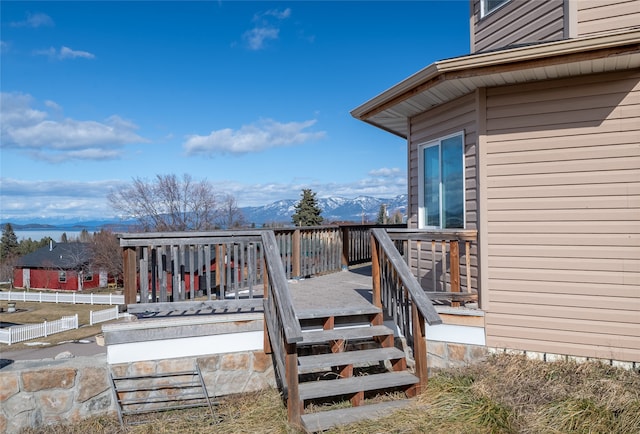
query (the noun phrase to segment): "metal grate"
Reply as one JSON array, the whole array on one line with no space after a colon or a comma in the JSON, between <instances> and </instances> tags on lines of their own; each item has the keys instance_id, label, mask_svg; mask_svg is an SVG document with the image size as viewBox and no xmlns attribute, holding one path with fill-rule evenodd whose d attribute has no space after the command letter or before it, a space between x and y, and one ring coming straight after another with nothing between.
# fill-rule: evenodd
<instances>
[{"instance_id":1,"label":"metal grate","mask_svg":"<svg viewBox=\"0 0 640 434\"><path fill-rule=\"evenodd\" d=\"M150 421L139 415L199 407L209 407L213 419L217 420L213 407L218 402L212 403L207 391L199 366L196 361L193 370L132 376L114 376L110 373L112 388L117 405L119 419L122 426L142 424Z\"/></svg>"}]
</instances>

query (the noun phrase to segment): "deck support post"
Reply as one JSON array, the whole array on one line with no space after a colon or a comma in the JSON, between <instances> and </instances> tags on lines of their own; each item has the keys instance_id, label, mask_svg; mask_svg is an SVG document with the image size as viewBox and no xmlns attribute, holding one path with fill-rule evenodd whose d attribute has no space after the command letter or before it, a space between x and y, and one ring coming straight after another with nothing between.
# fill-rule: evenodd
<instances>
[{"instance_id":1,"label":"deck support post","mask_svg":"<svg viewBox=\"0 0 640 434\"><path fill-rule=\"evenodd\" d=\"M413 348L415 364L415 374L419 379L419 383L415 385L411 394L416 395L420 393L426 388L428 379L427 354L426 328L425 319L418 309L416 305L412 303L411 309L412 311L412 320Z\"/></svg>"},{"instance_id":2,"label":"deck support post","mask_svg":"<svg viewBox=\"0 0 640 434\"><path fill-rule=\"evenodd\" d=\"M303 402L301 402L299 393L297 359L297 348L296 344L288 344L285 342L286 351L285 362L285 371L287 387L287 403L288 421L293 425L298 426L302 426L301 418Z\"/></svg>"},{"instance_id":3,"label":"deck support post","mask_svg":"<svg viewBox=\"0 0 640 434\"><path fill-rule=\"evenodd\" d=\"M265 305L264 312L265 312L264 316L263 339L263 346L265 354L272 354L273 351L271 346L271 342L269 336L268 322L266 314L267 309ZM269 279L268 268L265 260L263 257L262 264L262 269L264 273L263 278L263 296L265 300L265 304L270 301L266 299L268 299L269 293Z\"/></svg>"},{"instance_id":4,"label":"deck support post","mask_svg":"<svg viewBox=\"0 0 640 434\"><path fill-rule=\"evenodd\" d=\"M460 292L461 287L460 282L460 265L459 246L459 242L456 240L452 240L449 242L450 246L450 278L451 292ZM457 301L452 301L452 307L459 307L460 303Z\"/></svg>"},{"instance_id":5,"label":"deck support post","mask_svg":"<svg viewBox=\"0 0 640 434\"><path fill-rule=\"evenodd\" d=\"M300 229L295 229L295 230L292 236L292 273L293 277L302 277L301 274L301 234Z\"/></svg>"},{"instance_id":6,"label":"deck support post","mask_svg":"<svg viewBox=\"0 0 640 434\"><path fill-rule=\"evenodd\" d=\"M136 304L136 295L137 291L136 284L136 247L125 247L123 250L124 280L124 284L125 306L129 304Z\"/></svg>"},{"instance_id":7,"label":"deck support post","mask_svg":"<svg viewBox=\"0 0 640 434\"><path fill-rule=\"evenodd\" d=\"M341 245L342 251L341 264L343 270L347 270L349 265L349 253L350 249L349 240L349 226L341 226Z\"/></svg>"},{"instance_id":8,"label":"deck support post","mask_svg":"<svg viewBox=\"0 0 640 434\"><path fill-rule=\"evenodd\" d=\"M372 304L377 307L382 308L381 287L381 277L380 264L378 254L378 244L375 236L371 235L370 239L371 247L372 278ZM371 321L372 325L383 325L383 313L378 313L375 318Z\"/></svg>"}]
</instances>

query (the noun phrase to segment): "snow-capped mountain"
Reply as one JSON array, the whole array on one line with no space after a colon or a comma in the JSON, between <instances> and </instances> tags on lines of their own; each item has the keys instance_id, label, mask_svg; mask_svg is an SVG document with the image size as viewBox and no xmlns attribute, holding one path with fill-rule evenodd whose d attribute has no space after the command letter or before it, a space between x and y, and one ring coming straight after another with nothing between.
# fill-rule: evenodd
<instances>
[{"instance_id":1,"label":"snow-capped mountain","mask_svg":"<svg viewBox=\"0 0 640 434\"><path fill-rule=\"evenodd\" d=\"M326 223L337 221L371 222L376 221L381 205L386 205L389 217L398 210L405 216L407 204L407 195L400 195L393 198L377 198L369 196L360 196L352 199L340 197L317 198L318 205L322 211L321 215ZM241 208L247 222L254 223L258 226L268 223L279 223L290 224L292 216L299 199L285 199L263 206Z\"/></svg>"},{"instance_id":2,"label":"snow-capped mountain","mask_svg":"<svg viewBox=\"0 0 640 434\"><path fill-rule=\"evenodd\" d=\"M316 198L325 223L340 222L376 222L381 205L386 205L388 217L398 211L406 216L407 200L407 195L400 195L393 198L377 198L369 196L360 196L352 199L341 197ZM104 220L88 220L80 221L53 219L15 219L10 222L15 230L50 230L79 231L85 229L91 232L98 231L103 228L126 232L128 227L132 227L136 221ZM284 199L262 206L240 208L244 215L246 222L260 227L266 223L288 225L292 223L292 216L299 199ZM1 222L0 226L4 227L5 222Z\"/></svg>"}]
</instances>

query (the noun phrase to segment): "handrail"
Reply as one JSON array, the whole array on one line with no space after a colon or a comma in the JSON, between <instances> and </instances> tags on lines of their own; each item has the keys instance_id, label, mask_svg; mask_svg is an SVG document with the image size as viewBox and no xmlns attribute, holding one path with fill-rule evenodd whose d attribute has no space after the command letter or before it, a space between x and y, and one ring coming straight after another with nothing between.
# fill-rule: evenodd
<instances>
[{"instance_id":1,"label":"handrail","mask_svg":"<svg viewBox=\"0 0 640 434\"><path fill-rule=\"evenodd\" d=\"M264 325L265 333L265 353L273 352L277 377L287 402L288 419L292 424L301 425L301 409L298 380L297 343L303 339L300 323L294 311L286 276L274 232L266 231L261 234L264 251L265 271L265 292L264 309L265 321Z\"/></svg>"},{"instance_id":2,"label":"handrail","mask_svg":"<svg viewBox=\"0 0 640 434\"><path fill-rule=\"evenodd\" d=\"M477 240L477 231L470 229L455 229L433 230L409 229L388 229L389 236L403 252L406 262L410 267L415 277L431 299L441 302L449 303L453 307L459 307L461 302L478 301L477 284L474 286L474 273L472 244Z\"/></svg>"},{"instance_id":3,"label":"handrail","mask_svg":"<svg viewBox=\"0 0 640 434\"><path fill-rule=\"evenodd\" d=\"M383 229L371 229L373 297L374 304L384 310L393 320L412 348L415 364L415 374L419 380L412 392L418 394L425 388L428 380L426 330L426 323L433 325L441 324L442 320L429 299L396 248L388 233Z\"/></svg>"},{"instance_id":4,"label":"handrail","mask_svg":"<svg viewBox=\"0 0 640 434\"><path fill-rule=\"evenodd\" d=\"M269 291L269 295L273 295L283 328L286 342L289 344L302 341L302 332L299 321L293 309L293 303L289 292L287 280L277 247L275 236L273 231L266 231L262 233L262 239L264 248L265 260L269 278L269 286L273 290Z\"/></svg>"},{"instance_id":5,"label":"handrail","mask_svg":"<svg viewBox=\"0 0 640 434\"><path fill-rule=\"evenodd\" d=\"M429 299L413 275L410 269L397 250L387 232L383 229L376 228L371 230L372 235L377 241L397 273L403 285L409 293L412 300L417 308L429 325L437 325L442 323L442 320Z\"/></svg>"}]
</instances>

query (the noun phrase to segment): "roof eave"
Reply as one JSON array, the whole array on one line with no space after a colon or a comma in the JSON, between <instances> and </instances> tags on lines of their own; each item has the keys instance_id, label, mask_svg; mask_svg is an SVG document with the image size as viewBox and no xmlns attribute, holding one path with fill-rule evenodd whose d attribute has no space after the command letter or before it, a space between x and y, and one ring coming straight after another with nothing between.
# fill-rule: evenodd
<instances>
[{"instance_id":1,"label":"roof eave","mask_svg":"<svg viewBox=\"0 0 640 434\"><path fill-rule=\"evenodd\" d=\"M421 70L351 111L351 116L406 139L407 134L402 131L396 131L383 124L372 119L374 115L399 105L447 80L454 80L475 71L479 74L486 74L490 71L494 72L519 64L526 65L522 68L532 68L541 61L551 58L568 59L582 53L597 52L604 53L608 50L640 43L640 30L617 32L604 35L566 40L472 55L438 61Z\"/></svg>"}]
</instances>

